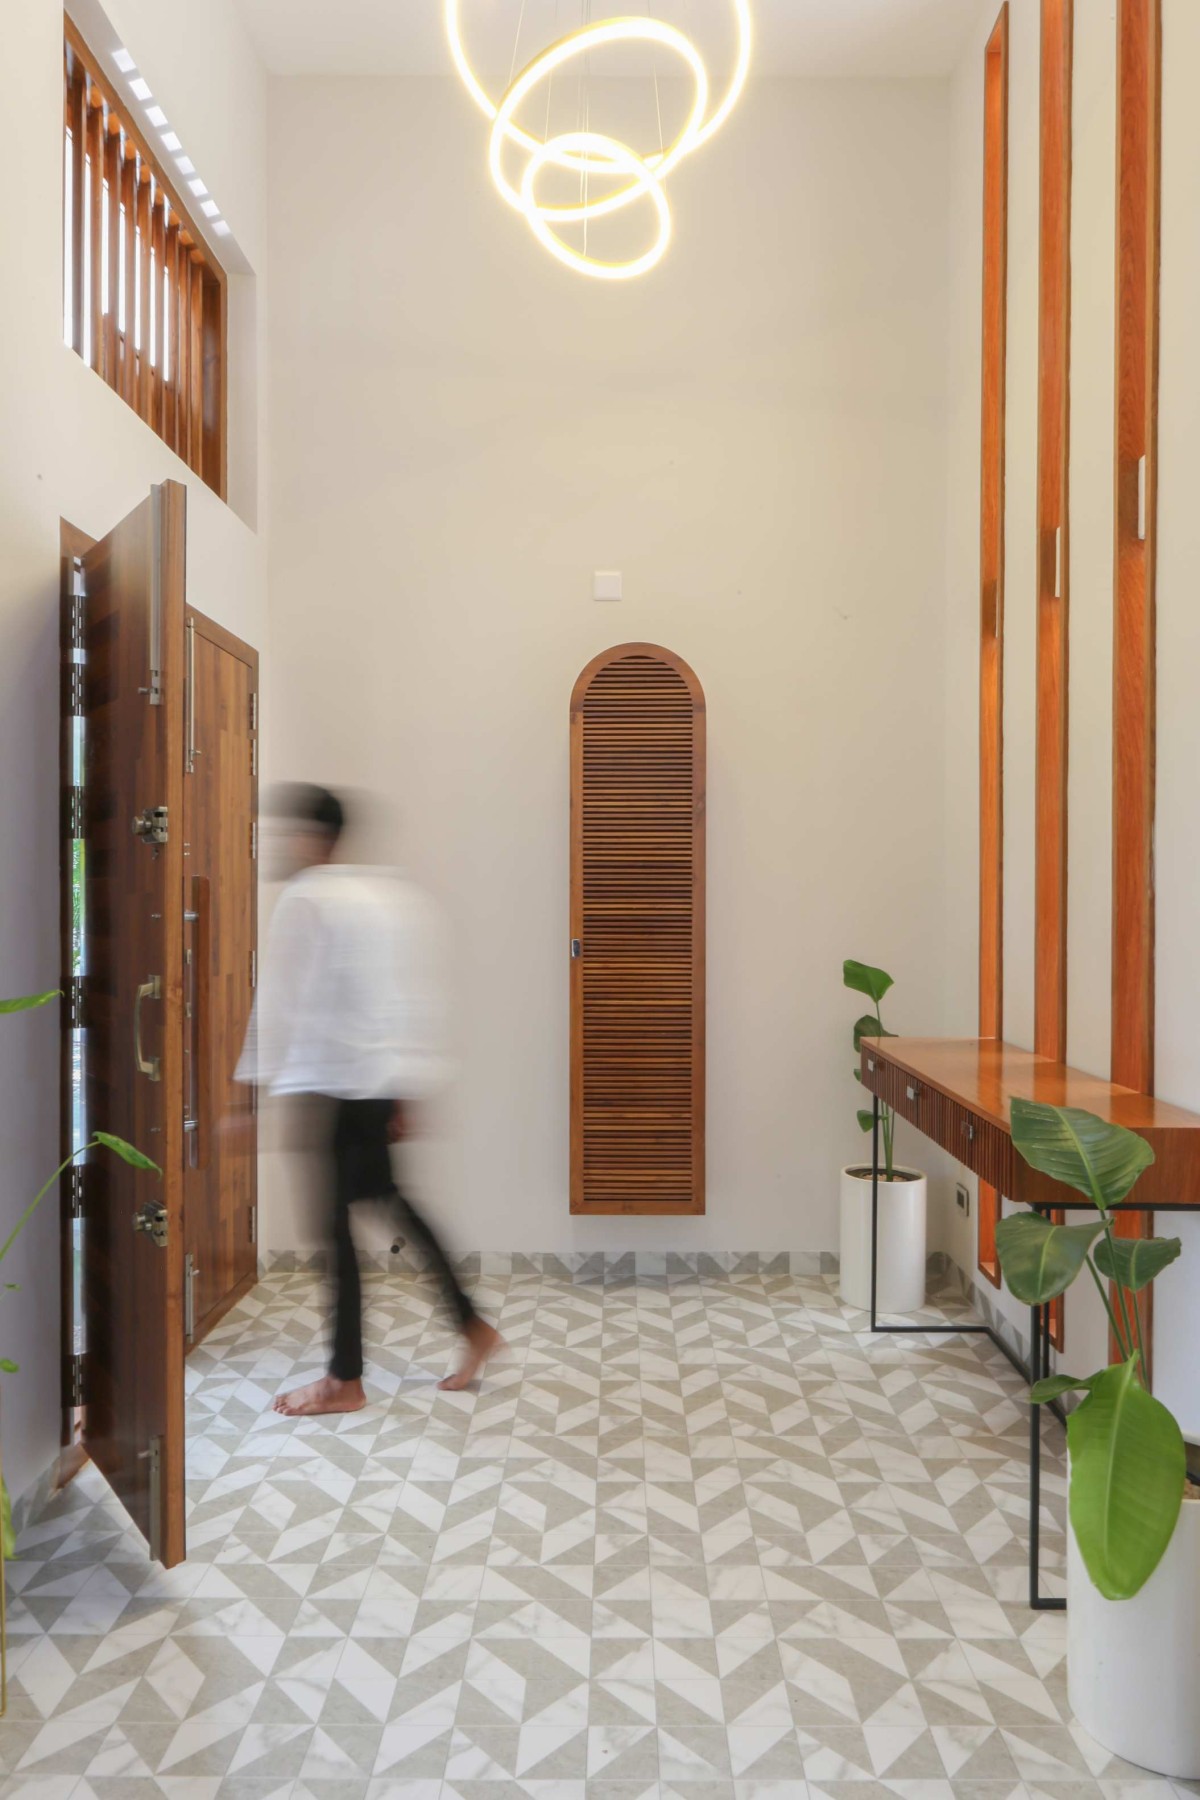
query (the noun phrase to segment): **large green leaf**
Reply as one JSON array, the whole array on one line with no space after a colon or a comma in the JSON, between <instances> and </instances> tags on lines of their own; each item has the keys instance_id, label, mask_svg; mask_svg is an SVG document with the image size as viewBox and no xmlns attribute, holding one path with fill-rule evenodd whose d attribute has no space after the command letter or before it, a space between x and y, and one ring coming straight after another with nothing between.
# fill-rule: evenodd
<instances>
[{"instance_id":1,"label":"large green leaf","mask_svg":"<svg viewBox=\"0 0 1200 1800\"><path fill-rule=\"evenodd\" d=\"M1023 1212L1010 1215L997 1224L995 1238L997 1252L1008 1287L1017 1299L1028 1305L1043 1304L1063 1293L1081 1270L1091 1244L1104 1228L1100 1220L1074 1226L1056 1226L1039 1213Z\"/></svg>"},{"instance_id":2,"label":"large green leaf","mask_svg":"<svg viewBox=\"0 0 1200 1800\"><path fill-rule=\"evenodd\" d=\"M1151 1283L1160 1272L1180 1256L1182 1247L1180 1238L1150 1238L1133 1240L1114 1239L1110 1245L1107 1239L1098 1246L1095 1255L1096 1266L1103 1275L1116 1280L1128 1291L1140 1291Z\"/></svg>"},{"instance_id":3,"label":"large green leaf","mask_svg":"<svg viewBox=\"0 0 1200 1800\"><path fill-rule=\"evenodd\" d=\"M95 1140L101 1145L114 1153L127 1163L136 1168L161 1174L161 1170L155 1162L122 1138L109 1133L97 1130L94 1134Z\"/></svg>"},{"instance_id":4,"label":"large green leaf","mask_svg":"<svg viewBox=\"0 0 1200 1800\"><path fill-rule=\"evenodd\" d=\"M1099 1209L1115 1207L1128 1195L1142 1172L1155 1160L1150 1144L1136 1134L1081 1109L1060 1107L1016 1098L1011 1103L1011 1131L1013 1143L1024 1160L1034 1168L1090 1197Z\"/></svg>"},{"instance_id":5,"label":"large green leaf","mask_svg":"<svg viewBox=\"0 0 1200 1800\"><path fill-rule=\"evenodd\" d=\"M898 1035L885 1029L874 1014L864 1014L855 1023L853 1030L853 1044L856 1052L860 1050L863 1038L871 1039L888 1038Z\"/></svg>"},{"instance_id":6,"label":"large green leaf","mask_svg":"<svg viewBox=\"0 0 1200 1800\"><path fill-rule=\"evenodd\" d=\"M0 1000L0 1014L14 1013L38 1008L59 997L59 990L51 990L40 994Z\"/></svg>"},{"instance_id":7,"label":"large green leaf","mask_svg":"<svg viewBox=\"0 0 1200 1800\"><path fill-rule=\"evenodd\" d=\"M844 985L849 989L866 995L877 1004L893 985L893 978L884 971L848 958L844 963L843 970Z\"/></svg>"},{"instance_id":8,"label":"large green leaf","mask_svg":"<svg viewBox=\"0 0 1200 1800\"><path fill-rule=\"evenodd\" d=\"M1067 1431L1071 1463L1069 1512L1081 1553L1094 1586L1109 1600L1121 1600L1136 1594L1157 1568L1174 1531L1182 1503L1186 1476L1186 1452L1180 1429L1169 1411L1143 1388L1137 1376L1137 1352L1125 1362L1106 1369L1094 1377L1089 1397L1069 1415Z\"/></svg>"}]
</instances>

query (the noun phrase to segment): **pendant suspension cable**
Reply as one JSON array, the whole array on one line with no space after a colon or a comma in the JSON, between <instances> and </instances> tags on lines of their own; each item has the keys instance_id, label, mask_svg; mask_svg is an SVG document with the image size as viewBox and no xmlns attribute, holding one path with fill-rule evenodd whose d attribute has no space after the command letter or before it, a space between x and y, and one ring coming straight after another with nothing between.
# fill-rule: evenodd
<instances>
[{"instance_id":1,"label":"pendant suspension cable","mask_svg":"<svg viewBox=\"0 0 1200 1800\"><path fill-rule=\"evenodd\" d=\"M658 129L660 158L664 148L664 138L659 85L657 46L655 44L652 48L652 64L655 101ZM644 7L647 18L650 18L650 0L644 0Z\"/></svg>"},{"instance_id":2,"label":"pendant suspension cable","mask_svg":"<svg viewBox=\"0 0 1200 1800\"><path fill-rule=\"evenodd\" d=\"M507 86L511 86L516 72L518 54L526 7L526 0L522 0L518 16Z\"/></svg>"}]
</instances>

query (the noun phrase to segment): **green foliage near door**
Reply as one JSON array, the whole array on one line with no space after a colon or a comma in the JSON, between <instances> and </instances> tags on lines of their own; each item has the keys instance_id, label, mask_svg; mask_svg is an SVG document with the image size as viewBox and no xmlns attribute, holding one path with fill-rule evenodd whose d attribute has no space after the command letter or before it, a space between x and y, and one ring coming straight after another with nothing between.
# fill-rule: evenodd
<instances>
[{"instance_id":1,"label":"green foliage near door","mask_svg":"<svg viewBox=\"0 0 1200 1800\"><path fill-rule=\"evenodd\" d=\"M97 1130L62 1162L24 1209L0 1247L0 1264L4 1261L43 1200L67 1168L93 1148L104 1148L134 1167L160 1174L159 1166L123 1139L113 1134ZM0 1472L0 1540L5 1558L11 1557L15 1548L10 1497ZM42 993L0 1001L0 1014L14 1014L36 1009L59 997L57 989ZM6 1354L0 1356L0 1372L11 1375L20 1371L18 1362ZM4 1282L4 1292L18 1291L18 1283Z\"/></svg>"},{"instance_id":2,"label":"green foliage near door","mask_svg":"<svg viewBox=\"0 0 1200 1800\"><path fill-rule=\"evenodd\" d=\"M884 1029L880 1010L880 1002L893 985L893 978L883 970L848 958L843 965L843 982L847 989L864 995L874 1003L874 1012L861 1015L853 1026L853 1046L856 1057L860 1052L863 1039L892 1037L897 1035ZM880 1122L883 1157L882 1176L890 1182L894 1175L894 1115L891 1107L880 1104ZM873 1129L873 1110L861 1109L856 1113L860 1127L865 1133ZM853 1071L855 1079L861 1082L861 1071L856 1063Z\"/></svg>"}]
</instances>

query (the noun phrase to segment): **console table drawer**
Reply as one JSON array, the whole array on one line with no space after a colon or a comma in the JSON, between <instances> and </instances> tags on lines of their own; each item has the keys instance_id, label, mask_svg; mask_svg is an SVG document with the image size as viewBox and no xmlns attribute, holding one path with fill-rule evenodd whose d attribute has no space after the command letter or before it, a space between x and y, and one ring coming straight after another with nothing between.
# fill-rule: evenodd
<instances>
[{"instance_id":1,"label":"console table drawer","mask_svg":"<svg viewBox=\"0 0 1200 1800\"><path fill-rule=\"evenodd\" d=\"M982 1179L1003 1193L1011 1193L1013 1149L1010 1137L1002 1129L972 1113L955 1101L943 1099L944 1129L938 1140L944 1148Z\"/></svg>"}]
</instances>

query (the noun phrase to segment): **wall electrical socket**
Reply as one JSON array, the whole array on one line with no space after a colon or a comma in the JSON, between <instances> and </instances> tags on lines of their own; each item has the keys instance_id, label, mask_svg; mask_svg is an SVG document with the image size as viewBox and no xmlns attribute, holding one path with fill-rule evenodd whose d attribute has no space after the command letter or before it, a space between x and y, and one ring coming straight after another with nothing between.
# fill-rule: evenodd
<instances>
[{"instance_id":1,"label":"wall electrical socket","mask_svg":"<svg viewBox=\"0 0 1200 1800\"><path fill-rule=\"evenodd\" d=\"M956 1204L961 1213L966 1217L970 1218L970 1195L968 1187L962 1183L957 1183L956 1188Z\"/></svg>"}]
</instances>

